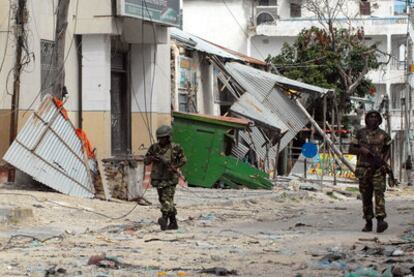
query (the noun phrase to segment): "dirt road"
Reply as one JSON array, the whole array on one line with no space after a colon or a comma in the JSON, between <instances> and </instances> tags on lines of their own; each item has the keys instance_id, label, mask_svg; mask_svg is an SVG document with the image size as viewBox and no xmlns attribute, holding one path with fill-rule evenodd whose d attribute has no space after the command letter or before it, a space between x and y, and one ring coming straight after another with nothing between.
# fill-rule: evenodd
<instances>
[{"instance_id":1,"label":"dirt road","mask_svg":"<svg viewBox=\"0 0 414 277\"><path fill-rule=\"evenodd\" d=\"M177 196L180 230L161 232L155 222L159 215L155 192L149 190L145 196L155 204L147 207L139 206L125 218L111 220L95 213L101 213L111 217L118 217L132 209L135 203L102 201L75 198L52 192L23 191L4 186L0 190L0 207L20 207L33 209L33 217L18 223L3 225L0 230L0 276L215 276L215 274L201 273L203 269L220 268L228 270L228 274L237 272L239 276L343 276L346 272L369 269L381 272L391 266L398 266L407 269L414 265L410 240L414 233L413 228L414 194L411 189L389 192L387 203L390 227L384 234L362 233L361 203L356 198L356 193L349 198L320 192L275 190L271 192L265 191L205 190L201 189L179 190ZM105 253L107 258L99 266L87 264L91 256ZM397 245L384 245L390 241L404 243ZM21 195L15 193L34 195L38 199Z\"/></svg>"}]
</instances>

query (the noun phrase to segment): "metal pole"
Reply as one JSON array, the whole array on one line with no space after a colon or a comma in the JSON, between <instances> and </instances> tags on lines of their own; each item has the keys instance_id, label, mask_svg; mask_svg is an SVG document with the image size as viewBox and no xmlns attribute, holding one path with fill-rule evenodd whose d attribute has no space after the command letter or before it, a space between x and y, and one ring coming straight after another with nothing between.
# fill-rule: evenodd
<instances>
[{"instance_id":1,"label":"metal pole","mask_svg":"<svg viewBox=\"0 0 414 277\"><path fill-rule=\"evenodd\" d=\"M324 130L328 129L326 128L327 106L327 96L326 94L323 98L323 130ZM323 185L323 180L325 172L325 166L323 163L321 158L320 157L321 173L321 185ZM323 141L323 142L320 153L325 153L326 151L326 140L324 136Z\"/></svg>"},{"instance_id":2,"label":"metal pole","mask_svg":"<svg viewBox=\"0 0 414 277\"><path fill-rule=\"evenodd\" d=\"M17 44L16 49L16 53L14 71L13 73L14 77L13 88L13 92L11 106L10 132L9 135L9 145L11 145L15 139L17 135L18 125L19 112L20 92L20 80L22 68L23 65L21 63L22 55L24 44L24 30L27 19L26 0L19 0L16 15L16 27L14 31ZM8 182L15 182L15 168L11 168L8 173Z\"/></svg>"},{"instance_id":3,"label":"metal pole","mask_svg":"<svg viewBox=\"0 0 414 277\"><path fill-rule=\"evenodd\" d=\"M355 170L352 164L351 164L344 158L342 153L341 152L335 145L331 140L320 127L318 124L312 117L308 112L304 106L302 105L298 99L295 99L296 103L301 110L315 128L318 133L323 137L331 148L334 153L335 154L336 154L343 164L349 168L352 172L355 172Z\"/></svg>"},{"instance_id":4,"label":"metal pole","mask_svg":"<svg viewBox=\"0 0 414 277\"><path fill-rule=\"evenodd\" d=\"M274 167L274 171L273 175L274 173L273 179L276 180L278 175L278 162L279 158L280 144L280 137L279 140L277 144L276 154L275 159Z\"/></svg>"},{"instance_id":5,"label":"metal pole","mask_svg":"<svg viewBox=\"0 0 414 277\"><path fill-rule=\"evenodd\" d=\"M52 73L54 77L53 79L54 81L52 90L52 94L60 99L64 98L63 97L63 91L65 76L64 64L65 60L65 45L66 31L68 23L67 21L68 11L70 0L60 0L58 7L56 27L55 34L55 45L56 53L51 70L55 70Z\"/></svg>"}]
</instances>

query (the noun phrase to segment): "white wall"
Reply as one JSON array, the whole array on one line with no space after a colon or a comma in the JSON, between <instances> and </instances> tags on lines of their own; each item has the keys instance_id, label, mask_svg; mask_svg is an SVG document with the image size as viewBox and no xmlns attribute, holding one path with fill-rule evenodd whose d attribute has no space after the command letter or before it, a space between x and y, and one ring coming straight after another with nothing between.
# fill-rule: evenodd
<instances>
[{"instance_id":1,"label":"white wall","mask_svg":"<svg viewBox=\"0 0 414 277\"><path fill-rule=\"evenodd\" d=\"M6 79L9 69L13 68L14 60L15 45L14 40L14 33L7 33L8 29L9 9L9 0L0 0L0 68L2 62L6 46L7 48L6 55L4 60L3 67L0 72L0 109L10 109L10 104L11 98L7 95L6 90ZM11 91L12 87L12 76L7 84ZM9 36L9 40L6 41L7 36ZM10 24L13 25L13 20Z\"/></svg>"},{"instance_id":2,"label":"white wall","mask_svg":"<svg viewBox=\"0 0 414 277\"><path fill-rule=\"evenodd\" d=\"M226 0L228 7L231 11L236 19L235 20L222 1L214 0L202 0L198 1L184 0L183 7L183 30L212 42L243 53L247 54L247 38L246 36L248 23L252 15L252 1L246 0Z\"/></svg>"},{"instance_id":3,"label":"white wall","mask_svg":"<svg viewBox=\"0 0 414 277\"><path fill-rule=\"evenodd\" d=\"M57 5L58 0L50 1L44 1L28 0L26 8L29 16L27 26L28 34L28 51L35 56L24 69L21 75L20 109L36 109L40 101L39 95L41 87L41 66L40 43L40 39L50 40L54 40L55 26L55 21L54 10ZM70 96L65 106L69 111L76 111L78 106L78 72L77 47L73 35L75 26L76 2L71 0L68 15L68 25L66 34L65 55L65 82ZM7 73L14 67L15 45L15 40L14 33L10 32L9 35L7 54L3 68L0 73L0 108L5 109L10 109L11 97L5 93ZM0 31L6 31L9 7L8 0L0 0ZM7 32L1 32L0 33L0 63L1 63L6 43ZM8 80L8 86L10 92L13 88L13 75L11 74ZM13 30L14 20L11 20L10 29ZM14 10L11 17L14 17Z\"/></svg>"},{"instance_id":4,"label":"white wall","mask_svg":"<svg viewBox=\"0 0 414 277\"><path fill-rule=\"evenodd\" d=\"M254 36L251 41L252 45L251 56L260 59L262 59L262 55L265 59L268 55L274 56L280 53L284 43L292 44L294 42L295 38L296 37L276 37L258 36Z\"/></svg>"},{"instance_id":5,"label":"white wall","mask_svg":"<svg viewBox=\"0 0 414 277\"><path fill-rule=\"evenodd\" d=\"M170 65L170 44L160 44L156 46L149 44L133 44L131 51L131 101L132 112L145 112L170 113L171 94ZM154 52L157 46L157 52L156 65L154 62ZM154 80L154 85L151 96L151 87ZM155 67L155 78L153 78L154 74L154 65ZM145 74L145 84L144 81L144 72Z\"/></svg>"},{"instance_id":6,"label":"white wall","mask_svg":"<svg viewBox=\"0 0 414 277\"><path fill-rule=\"evenodd\" d=\"M394 0L387 0L383 1L371 1L371 16L386 17L393 15L393 4ZM360 17L359 10L359 0L345 0L342 11L338 15L338 17L344 17L346 16L352 18L356 17ZM290 0L278 0L279 8L278 13L281 19L286 19L290 18ZM302 7L302 14L301 18L314 17L316 16L304 7ZM334 7L334 5L339 0L329 0L331 7ZM375 7L378 5L378 8Z\"/></svg>"},{"instance_id":7,"label":"white wall","mask_svg":"<svg viewBox=\"0 0 414 277\"><path fill-rule=\"evenodd\" d=\"M110 93L111 85L111 38L107 35L82 35L82 87L83 109L85 111L110 111L111 99Z\"/></svg>"}]
</instances>

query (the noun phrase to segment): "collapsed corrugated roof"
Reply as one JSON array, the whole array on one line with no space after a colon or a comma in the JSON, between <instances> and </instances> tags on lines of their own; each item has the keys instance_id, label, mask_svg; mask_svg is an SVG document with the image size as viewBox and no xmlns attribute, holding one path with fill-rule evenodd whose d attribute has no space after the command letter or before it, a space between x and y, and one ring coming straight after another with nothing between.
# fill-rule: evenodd
<instances>
[{"instance_id":1,"label":"collapsed corrugated roof","mask_svg":"<svg viewBox=\"0 0 414 277\"><path fill-rule=\"evenodd\" d=\"M68 195L92 198L95 194L94 181L90 170L96 171L96 163L89 159L84 148L84 143L77 135L76 130L72 124L61 111L62 107L58 108L51 96L46 96L38 110L28 120L6 153L3 159L15 167L31 176L36 180L58 191Z\"/></svg>"},{"instance_id":2,"label":"collapsed corrugated roof","mask_svg":"<svg viewBox=\"0 0 414 277\"><path fill-rule=\"evenodd\" d=\"M235 113L255 121L264 124L267 128L268 126L279 129L281 133L288 132L289 128L280 118L273 110L266 107L260 102L252 95L248 93L244 93L231 107L230 110Z\"/></svg>"},{"instance_id":3,"label":"collapsed corrugated roof","mask_svg":"<svg viewBox=\"0 0 414 277\"><path fill-rule=\"evenodd\" d=\"M266 63L257 59L250 57L238 52L213 43L181 30L177 28L169 28L171 38L184 44L189 47L198 51L218 56L223 58L235 60L242 61L253 64L266 65Z\"/></svg>"},{"instance_id":4,"label":"collapsed corrugated roof","mask_svg":"<svg viewBox=\"0 0 414 277\"><path fill-rule=\"evenodd\" d=\"M271 113L273 118L273 125L278 127L282 132L288 127L287 131L282 137L280 144L280 151L284 149L288 144L296 135L308 122L307 118L293 100L279 90L278 85L282 84L296 89L300 91L313 92L320 94L326 94L329 90L306 84L283 77L234 62L225 63L225 69L246 91L246 93L251 95L250 99L255 99L269 110L267 114ZM239 111L239 105L248 105L245 99L240 98L231 108ZM244 116L249 117L256 117L257 114L253 108L244 110ZM264 118L260 120L266 120Z\"/></svg>"}]
</instances>

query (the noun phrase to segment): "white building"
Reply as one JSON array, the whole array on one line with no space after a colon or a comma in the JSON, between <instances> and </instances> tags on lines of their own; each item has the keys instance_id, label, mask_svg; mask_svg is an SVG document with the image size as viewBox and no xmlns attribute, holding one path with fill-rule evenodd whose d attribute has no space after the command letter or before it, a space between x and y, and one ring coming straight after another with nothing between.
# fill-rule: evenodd
<instances>
[{"instance_id":1,"label":"white building","mask_svg":"<svg viewBox=\"0 0 414 277\"><path fill-rule=\"evenodd\" d=\"M253 57L263 60L270 55L274 56L279 54L284 42L292 44L302 29L313 26L322 27L316 15L305 8L304 3L308 0L183 0L183 29L212 42L234 49ZM408 135L403 133L407 120L402 116L401 99L408 96L405 71L406 67L405 61L407 57L412 57L411 50L406 52L407 38L407 32L414 34L411 21L408 17L406 12L405 1L395 0L347 0L336 18L335 25L345 27L363 28L366 38L366 43L370 45L375 43L380 50L392 56L390 62L377 70L368 73L368 77L373 81L378 95L388 95L390 100L390 108L392 116L392 128L397 135L394 152L396 161L404 162L409 149L407 143L402 143ZM380 61L387 61L388 57L382 56ZM396 168L401 168L400 163L395 163ZM405 153L400 158L399 153ZM333 4L336 0L329 1Z\"/></svg>"},{"instance_id":2,"label":"white building","mask_svg":"<svg viewBox=\"0 0 414 277\"><path fill-rule=\"evenodd\" d=\"M271 55L278 55L284 43L293 43L300 31L311 26L321 26L315 14L305 9L302 4L307 0L183 0L183 26L184 30L216 43L233 49L262 60ZM369 1L347 0L343 8L343 12L338 14L336 24L345 27L351 26L364 28L365 33L368 44L377 43L379 49L392 55L391 63L377 70L369 73L369 77L374 83L379 94L386 92L391 96L391 108L396 110L400 108L400 97L405 81L404 71L405 49L408 19L400 0L373 0Z\"/></svg>"},{"instance_id":3,"label":"white building","mask_svg":"<svg viewBox=\"0 0 414 277\"><path fill-rule=\"evenodd\" d=\"M142 150L149 146L151 135L160 124L169 124L171 119L170 96L170 51L168 26L180 26L180 0L163 1L159 6L155 1L142 6L141 0L72 0L69 8L65 50L65 83L68 93L68 98L65 106L74 125L85 130L93 146L97 148L99 159L117 155L142 154ZM22 72L19 111L19 129L33 110L37 108L42 97L52 82L48 75L55 37L56 11L59 1L27 0L27 20L25 27L28 37L27 44L31 59ZM1 131L0 146L0 156L4 155L9 143L9 132L11 109L11 98L10 94L13 90L13 74L8 74L14 66L16 52L15 33L18 29L14 21L18 0L0 0L0 65L0 127ZM145 22L139 18L141 13L146 14Z\"/></svg>"}]
</instances>

